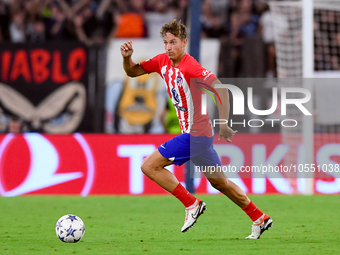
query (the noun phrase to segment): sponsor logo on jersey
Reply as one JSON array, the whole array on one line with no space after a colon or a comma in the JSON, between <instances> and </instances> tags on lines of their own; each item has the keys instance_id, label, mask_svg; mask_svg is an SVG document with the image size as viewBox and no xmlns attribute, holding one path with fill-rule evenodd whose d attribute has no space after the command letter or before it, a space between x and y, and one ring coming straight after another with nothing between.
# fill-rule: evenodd
<instances>
[{"instance_id":1,"label":"sponsor logo on jersey","mask_svg":"<svg viewBox=\"0 0 340 255\"><path fill-rule=\"evenodd\" d=\"M175 107L181 111L185 112L188 110L186 108L178 105L179 104L174 104L174 108Z\"/></svg>"},{"instance_id":2,"label":"sponsor logo on jersey","mask_svg":"<svg viewBox=\"0 0 340 255\"><path fill-rule=\"evenodd\" d=\"M202 76L207 76L210 72L211 71L205 70L202 71Z\"/></svg>"},{"instance_id":3,"label":"sponsor logo on jersey","mask_svg":"<svg viewBox=\"0 0 340 255\"><path fill-rule=\"evenodd\" d=\"M173 98L178 104L180 102L178 93L177 92L173 87L171 90L173 97Z\"/></svg>"},{"instance_id":4,"label":"sponsor logo on jersey","mask_svg":"<svg viewBox=\"0 0 340 255\"><path fill-rule=\"evenodd\" d=\"M204 80L206 80L209 76L213 75L211 74L213 73L207 70L203 70L202 73L203 78L204 76Z\"/></svg>"}]
</instances>

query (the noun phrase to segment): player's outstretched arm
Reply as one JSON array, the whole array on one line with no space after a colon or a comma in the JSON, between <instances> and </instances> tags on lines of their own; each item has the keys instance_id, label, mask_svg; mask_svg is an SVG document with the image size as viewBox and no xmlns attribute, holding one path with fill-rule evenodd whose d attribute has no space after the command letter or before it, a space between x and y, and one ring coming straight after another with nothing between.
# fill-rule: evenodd
<instances>
[{"instance_id":1,"label":"player's outstretched arm","mask_svg":"<svg viewBox=\"0 0 340 255\"><path fill-rule=\"evenodd\" d=\"M133 53L132 41L128 41L123 44L122 44L120 48L123 59L123 67L127 75L131 77L136 77L141 75L146 74L146 73L138 63L133 62L131 57Z\"/></svg>"},{"instance_id":2,"label":"player's outstretched arm","mask_svg":"<svg viewBox=\"0 0 340 255\"><path fill-rule=\"evenodd\" d=\"M222 104L221 104L219 100L215 100L217 101L217 106L219 113L219 118L222 119L229 120L229 115L230 107L228 89L226 88L216 88L216 91L220 97ZM227 124L220 124L219 129L219 140L222 138L231 143L232 141L229 139L232 137L239 131L235 131L230 128ZM221 82L217 79L213 82L212 87L215 87L216 84L221 84Z\"/></svg>"}]
</instances>

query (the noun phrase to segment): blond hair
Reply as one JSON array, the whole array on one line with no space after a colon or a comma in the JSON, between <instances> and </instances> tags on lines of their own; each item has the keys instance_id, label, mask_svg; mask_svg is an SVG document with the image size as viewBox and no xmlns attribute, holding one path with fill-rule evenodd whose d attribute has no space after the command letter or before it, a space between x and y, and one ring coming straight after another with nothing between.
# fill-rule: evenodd
<instances>
[{"instance_id":1,"label":"blond hair","mask_svg":"<svg viewBox=\"0 0 340 255\"><path fill-rule=\"evenodd\" d=\"M185 25L180 21L176 21L175 19L171 21L163 25L163 26L160 31L161 36L163 37L167 34L165 33L170 33L179 38L182 40L186 39L186 37L187 31Z\"/></svg>"}]
</instances>

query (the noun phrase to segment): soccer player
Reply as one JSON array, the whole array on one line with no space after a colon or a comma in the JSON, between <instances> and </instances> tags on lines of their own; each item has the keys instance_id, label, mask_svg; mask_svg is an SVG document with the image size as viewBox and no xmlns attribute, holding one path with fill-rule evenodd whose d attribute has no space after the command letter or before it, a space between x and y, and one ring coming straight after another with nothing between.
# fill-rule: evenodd
<instances>
[{"instance_id":1,"label":"soccer player","mask_svg":"<svg viewBox=\"0 0 340 255\"><path fill-rule=\"evenodd\" d=\"M121 53L123 57L123 66L127 76L134 77L155 72L161 76L166 85L168 93L176 109L182 133L161 145L143 161L141 169L146 176L180 200L186 208L186 215L184 224L181 231L186 232L195 224L198 218L206 209L205 203L191 194L182 186L174 175L164 167L172 164L180 165L191 159L196 166L221 166L221 162L213 146L214 132L208 114L201 115L201 95L196 91L203 91L195 88L193 77L202 81L214 80L208 85L204 85L204 82L197 82L213 91L216 84L221 84L214 74L204 68L192 57L186 53L185 48L187 44L186 27L179 21L173 20L163 26L160 32L163 39L165 52L140 63L134 63L131 57L133 53L132 41L128 41L121 45ZM213 173L204 173L211 185L225 195L243 210L253 221L252 232L246 239L258 239L263 232L272 226L272 219L261 211L246 195L242 189L226 178L223 172ZM214 90L221 99L217 105L220 119L229 119L229 96L226 88ZM219 124L219 139L225 138L229 143L237 131L233 131L227 124Z\"/></svg>"}]
</instances>

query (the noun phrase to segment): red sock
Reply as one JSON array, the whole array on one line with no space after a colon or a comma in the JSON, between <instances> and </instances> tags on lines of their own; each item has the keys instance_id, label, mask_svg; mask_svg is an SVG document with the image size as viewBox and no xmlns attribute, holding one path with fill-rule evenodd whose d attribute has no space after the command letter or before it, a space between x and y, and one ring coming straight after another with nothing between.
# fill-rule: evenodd
<instances>
[{"instance_id":1,"label":"red sock","mask_svg":"<svg viewBox=\"0 0 340 255\"><path fill-rule=\"evenodd\" d=\"M244 208L241 209L250 217L253 222L260 218L263 214L263 212L259 209L257 208L255 204L252 201Z\"/></svg>"},{"instance_id":2,"label":"red sock","mask_svg":"<svg viewBox=\"0 0 340 255\"><path fill-rule=\"evenodd\" d=\"M171 194L173 195L182 202L185 207L188 207L195 203L196 199L191 193L190 193L179 183L176 188L175 188Z\"/></svg>"}]
</instances>

